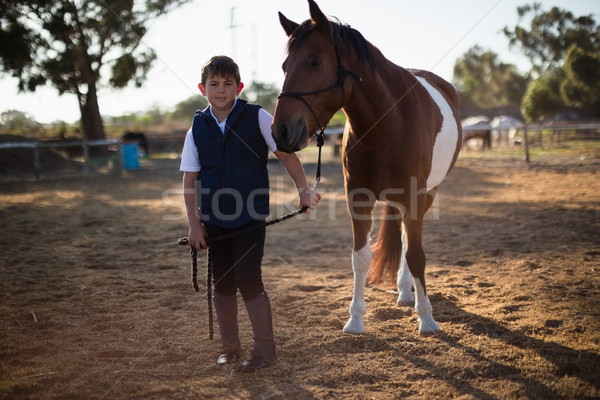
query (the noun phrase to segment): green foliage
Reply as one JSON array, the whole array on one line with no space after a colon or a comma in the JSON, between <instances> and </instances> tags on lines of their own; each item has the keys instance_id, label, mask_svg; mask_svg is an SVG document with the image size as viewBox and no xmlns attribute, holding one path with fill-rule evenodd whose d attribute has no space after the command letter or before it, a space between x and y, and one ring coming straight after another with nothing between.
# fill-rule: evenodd
<instances>
[{"instance_id":1,"label":"green foliage","mask_svg":"<svg viewBox=\"0 0 600 400\"><path fill-rule=\"evenodd\" d=\"M328 127L333 128L342 128L345 126L346 122L347 119L345 114L342 110L338 110L333 116L329 122Z\"/></svg>"},{"instance_id":2,"label":"green foliage","mask_svg":"<svg viewBox=\"0 0 600 400\"><path fill-rule=\"evenodd\" d=\"M559 88L564 76L564 74L561 69L555 69L545 74L544 76L530 83L523 98L521 105L521 113L528 122L539 121L549 117L555 114L565 107L565 104L561 97Z\"/></svg>"},{"instance_id":3,"label":"green foliage","mask_svg":"<svg viewBox=\"0 0 600 400\"><path fill-rule=\"evenodd\" d=\"M48 80L62 93L79 93L78 85L97 81L105 65L112 69L112 76L108 81L116 87L122 87L132 79L139 85L155 56L153 52L137 51L145 32L147 20L162 14L186 0L146 0L146 9L141 8L138 3L128 0L59 0L55 1L33 0L14 0L2 4L0 39L11 46L3 46L0 55L0 67L19 79L19 89L33 91Z\"/></svg>"},{"instance_id":4,"label":"green foliage","mask_svg":"<svg viewBox=\"0 0 600 400\"><path fill-rule=\"evenodd\" d=\"M77 126L68 125L63 121L56 121L49 125L43 125L36 121L34 117L22 111L12 109L4 111L0 115L0 134L6 134L31 138L65 138L80 137L80 133Z\"/></svg>"},{"instance_id":5,"label":"green foliage","mask_svg":"<svg viewBox=\"0 0 600 400\"><path fill-rule=\"evenodd\" d=\"M563 68L566 75L565 79L561 82L560 92L567 105L582 109L587 112L596 117L600 117L600 54L592 52L587 52L573 45L567 52L564 66Z\"/></svg>"},{"instance_id":6,"label":"green foliage","mask_svg":"<svg viewBox=\"0 0 600 400\"><path fill-rule=\"evenodd\" d=\"M572 12L554 7L547 11L543 11L539 3L517 7L519 22L523 22L526 16L532 15L528 27L518 24L512 28L505 27L503 31L509 42L511 48L518 48L531 60L535 72L540 74L548 69L560 67L564 61L567 50L574 45L585 51L600 52L600 29L596 24L593 14L576 17Z\"/></svg>"},{"instance_id":7,"label":"green foliage","mask_svg":"<svg viewBox=\"0 0 600 400\"><path fill-rule=\"evenodd\" d=\"M4 133L23 135L36 135L43 127L30 115L18 110L6 110L0 114L0 125L3 132Z\"/></svg>"},{"instance_id":8,"label":"green foliage","mask_svg":"<svg viewBox=\"0 0 600 400\"><path fill-rule=\"evenodd\" d=\"M250 85L243 90L239 97L260 105L272 115L274 112L280 90L276 84L253 81Z\"/></svg>"},{"instance_id":9,"label":"green foliage","mask_svg":"<svg viewBox=\"0 0 600 400\"><path fill-rule=\"evenodd\" d=\"M112 75L109 81L110 85L116 88L124 88L132 79L136 87L141 87L148 71L156 57L155 51L150 50L146 52L140 53L137 59L132 54L125 54L115 60L112 66Z\"/></svg>"},{"instance_id":10,"label":"green foliage","mask_svg":"<svg viewBox=\"0 0 600 400\"><path fill-rule=\"evenodd\" d=\"M500 62L497 54L489 50L484 49L479 46L474 46L455 62L454 69L453 82L461 96L461 101L480 107L488 108L518 105L524 93L524 89L528 81L527 77L520 75L514 65Z\"/></svg>"},{"instance_id":11,"label":"green foliage","mask_svg":"<svg viewBox=\"0 0 600 400\"><path fill-rule=\"evenodd\" d=\"M169 119L173 121L178 121L191 123L191 121L196 111L205 109L208 105L208 102L204 96L198 95L194 95L176 105L174 111L169 115Z\"/></svg>"},{"instance_id":12,"label":"green foliage","mask_svg":"<svg viewBox=\"0 0 600 400\"><path fill-rule=\"evenodd\" d=\"M162 125L170 119L170 114L162 110L158 106L154 106L148 110L119 116L110 117L106 119L107 123L107 128L109 135L116 136L120 136L124 131L131 130L135 131L148 129L149 127Z\"/></svg>"},{"instance_id":13,"label":"green foliage","mask_svg":"<svg viewBox=\"0 0 600 400\"><path fill-rule=\"evenodd\" d=\"M41 85L52 84L60 94L69 93L77 95L82 113L82 124L87 138L99 138L104 136L96 95L97 87L108 85L118 88L124 87L132 80L136 86L141 86L156 55L152 50L139 50L149 20L165 13L190 0L146 0L142 2L130 0L12 0L0 2L0 72L8 73L18 79L19 91L34 91Z\"/></svg>"},{"instance_id":14,"label":"green foliage","mask_svg":"<svg viewBox=\"0 0 600 400\"><path fill-rule=\"evenodd\" d=\"M580 48L573 46L567 51L564 68L566 73L569 78L577 81L587 87L592 88L600 84L600 54L595 52L589 52L585 51Z\"/></svg>"},{"instance_id":15,"label":"green foliage","mask_svg":"<svg viewBox=\"0 0 600 400\"><path fill-rule=\"evenodd\" d=\"M509 40L510 48L516 47L531 60L533 67L532 72L542 78L529 85L521 107L525 117L530 120L537 120L549 116L552 111L556 112L560 109L559 105L575 107L585 114L600 116L600 27L596 23L593 14L576 17L572 12L554 7L547 11L543 11L539 2L517 8L520 23L530 15L529 27L518 24L513 28L505 27L503 32Z\"/></svg>"}]
</instances>

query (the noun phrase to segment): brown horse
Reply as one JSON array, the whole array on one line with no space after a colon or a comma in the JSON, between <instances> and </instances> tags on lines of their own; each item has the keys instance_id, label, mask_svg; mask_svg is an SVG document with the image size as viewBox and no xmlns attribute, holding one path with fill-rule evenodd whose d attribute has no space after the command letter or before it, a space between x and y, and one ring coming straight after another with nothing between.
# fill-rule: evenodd
<instances>
[{"instance_id":1,"label":"brown horse","mask_svg":"<svg viewBox=\"0 0 600 400\"><path fill-rule=\"evenodd\" d=\"M399 290L398 304L414 304L419 317L419 333L425 334L439 331L426 291L425 276L425 256L422 246L422 227L424 215L432 204L437 188L455 163L460 149L462 132L459 118L457 93L449 83L430 72L404 69L389 61L355 29L327 19L313 0L308 0L311 19L299 24L291 21L279 12L280 23L288 36L287 57L283 64L285 80L275 111L272 129L279 151L294 152L304 148L312 136L342 107L347 117L343 141L343 165L347 203L352 222L353 240L352 264L354 276L354 290L350 310L350 318L344 328L345 333L364 333L363 317L366 310L364 291L368 275L375 282L387 277L396 282ZM376 201L386 202L380 229L372 254L369 237L372 226L372 212ZM414 285L415 297L410 291Z\"/></svg>"}]
</instances>

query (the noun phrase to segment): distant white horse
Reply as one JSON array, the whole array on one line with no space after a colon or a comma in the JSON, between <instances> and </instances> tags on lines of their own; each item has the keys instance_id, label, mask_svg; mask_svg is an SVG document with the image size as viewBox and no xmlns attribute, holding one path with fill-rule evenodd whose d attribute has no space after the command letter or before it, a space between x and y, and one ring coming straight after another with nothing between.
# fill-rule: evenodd
<instances>
[{"instance_id":1,"label":"distant white horse","mask_svg":"<svg viewBox=\"0 0 600 400\"><path fill-rule=\"evenodd\" d=\"M492 138L494 142L498 145L503 144L510 146L514 145L515 141L515 137L517 130L523 126L523 122L517 118L510 116L502 115L496 117L491 120L490 125L492 129Z\"/></svg>"}]
</instances>

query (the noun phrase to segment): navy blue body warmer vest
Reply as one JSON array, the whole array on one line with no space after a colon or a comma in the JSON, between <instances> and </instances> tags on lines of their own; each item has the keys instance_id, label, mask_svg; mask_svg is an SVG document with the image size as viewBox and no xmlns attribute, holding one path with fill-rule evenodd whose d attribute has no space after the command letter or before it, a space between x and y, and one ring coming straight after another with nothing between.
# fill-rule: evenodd
<instances>
[{"instance_id":1,"label":"navy blue body warmer vest","mask_svg":"<svg viewBox=\"0 0 600 400\"><path fill-rule=\"evenodd\" d=\"M238 99L227 119L224 135L209 110L197 111L193 119L192 130L194 141L198 150L201 169L198 178L198 205L202 222L232 229L253 220L264 220L269 214L269 185L267 165L269 150L261 133L258 121L258 113L260 106Z\"/></svg>"}]
</instances>

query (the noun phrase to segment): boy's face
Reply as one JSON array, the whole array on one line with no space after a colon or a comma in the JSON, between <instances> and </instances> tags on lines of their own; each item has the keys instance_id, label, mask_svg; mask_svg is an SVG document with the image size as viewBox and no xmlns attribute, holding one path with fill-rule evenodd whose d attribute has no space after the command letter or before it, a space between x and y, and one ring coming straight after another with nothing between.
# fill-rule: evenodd
<instances>
[{"instance_id":1,"label":"boy's face","mask_svg":"<svg viewBox=\"0 0 600 400\"><path fill-rule=\"evenodd\" d=\"M222 110L230 110L233 106L237 95L241 92L243 85L240 81L239 85L233 77L224 77L216 75L210 75L204 84L199 84L199 88L201 92L207 99L213 109Z\"/></svg>"}]
</instances>

